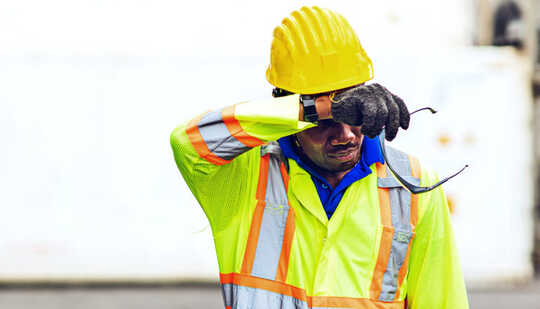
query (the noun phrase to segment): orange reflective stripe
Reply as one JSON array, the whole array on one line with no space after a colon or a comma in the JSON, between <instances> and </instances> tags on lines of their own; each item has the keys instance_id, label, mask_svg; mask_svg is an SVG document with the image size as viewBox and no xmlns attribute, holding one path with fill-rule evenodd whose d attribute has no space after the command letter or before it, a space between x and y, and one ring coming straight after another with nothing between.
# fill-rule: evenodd
<instances>
[{"instance_id":1,"label":"orange reflective stripe","mask_svg":"<svg viewBox=\"0 0 540 309\"><path fill-rule=\"evenodd\" d=\"M251 273L257 246L265 205L265 201L264 201L266 190L268 172L269 160L269 155L266 155L260 158L259 177L257 191L256 195L257 203L252 217L250 230L246 246L241 272L245 274Z\"/></svg>"},{"instance_id":2,"label":"orange reflective stripe","mask_svg":"<svg viewBox=\"0 0 540 309\"><path fill-rule=\"evenodd\" d=\"M411 194L411 198L410 215L410 221L413 231L415 229L418 218L418 195L416 194Z\"/></svg>"},{"instance_id":3,"label":"orange reflective stripe","mask_svg":"<svg viewBox=\"0 0 540 309\"><path fill-rule=\"evenodd\" d=\"M418 217L418 195L416 194L411 194L411 198L410 219L410 224L411 222L413 233L414 231L417 223ZM418 160L416 157L409 155L409 160L411 168L411 172L412 176L416 178L421 179L421 168Z\"/></svg>"},{"instance_id":4,"label":"orange reflective stripe","mask_svg":"<svg viewBox=\"0 0 540 309\"><path fill-rule=\"evenodd\" d=\"M292 207L289 202L289 208L284 234L282 248L276 276L276 281L285 282L288 273L288 269L290 257L290 252L292 245L292 240L294 235L295 229L295 217L294 211ZM282 177L283 183L285 187L285 190L288 194L288 187L289 177L284 162L280 162L280 170Z\"/></svg>"},{"instance_id":5,"label":"orange reflective stripe","mask_svg":"<svg viewBox=\"0 0 540 309\"><path fill-rule=\"evenodd\" d=\"M419 162L417 158L411 155L409 155L409 159L411 167L411 175L416 178L420 179L421 177L421 170Z\"/></svg>"},{"instance_id":6,"label":"orange reflective stripe","mask_svg":"<svg viewBox=\"0 0 540 309\"><path fill-rule=\"evenodd\" d=\"M230 283L248 287L256 288L265 290L280 294L291 296L300 300L306 301L307 297L304 289L292 286L282 282L279 282L262 278L254 277L249 275L234 273L227 274L220 274L220 280L221 284L226 284Z\"/></svg>"},{"instance_id":7,"label":"orange reflective stripe","mask_svg":"<svg viewBox=\"0 0 540 309\"><path fill-rule=\"evenodd\" d=\"M415 235L415 229L418 217L418 195L411 193L410 218L410 222L412 230L412 236L410 241L408 247L405 259L403 264L398 274L398 288L395 295L394 299L398 299L400 295L400 291L403 281L407 274L408 268L409 257L412 245ZM413 156L409 155L409 160L411 168L411 176L416 178L421 179L421 170L419 162L417 158Z\"/></svg>"},{"instance_id":8,"label":"orange reflective stripe","mask_svg":"<svg viewBox=\"0 0 540 309\"><path fill-rule=\"evenodd\" d=\"M381 178L386 178L387 176L386 166L380 163L381 162L376 162L377 174L378 177Z\"/></svg>"},{"instance_id":9,"label":"orange reflective stripe","mask_svg":"<svg viewBox=\"0 0 540 309\"><path fill-rule=\"evenodd\" d=\"M251 273L256 251L257 244L258 240L265 206L265 202L261 200L258 200L254 211L252 220L245 251L244 260L243 260L241 272L247 274Z\"/></svg>"},{"instance_id":10,"label":"orange reflective stripe","mask_svg":"<svg viewBox=\"0 0 540 309\"><path fill-rule=\"evenodd\" d=\"M379 252L370 287L370 297L373 299L378 299L382 289L382 283L392 248L392 241L394 229L393 230L392 223L390 201L389 192L387 188L378 188L381 222L383 229L380 242Z\"/></svg>"},{"instance_id":11,"label":"orange reflective stripe","mask_svg":"<svg viewBox=\"0 0 540 309\"><path fill-rule=\"evenodd\" d=\"M282 248L276 276L276 281L285 282L287 277L288 270L290 257L290 253L292 245L292 242L295 230L295 215L294 211L292 207L289 202L289 209L285 228L284 232Z\"/></svg>"},{"instance_id":12,"label":"orange reflective stripe","mask_svg":"<svg viewBox=\"0 0 540 309\"><path fill-rule=\"evenodd\" d=\"M260 145L264 143L264 142L255 137L248 135L242 128L238 120L234 117L235 105L223 108L222 113L222 119L228 130L230 134L243 144L248 147L255 147Z\"/></svg>"},{"instance_id":13,"label":"orange reflective stripe","mask_svg":"<svg viewBox=\"0 0 540 309\"><path fill-rule=\"evenodd\" d=\"M409 243L405 259L399 271L398 276L398 281L397 290L395 295L394 300L398 299L400 295L400 289L408 270L408 267L409 257L412 245L413 240L415 236L415 233L413 232L412 236Z\"/></svg>"},{"instance_id":14,"label":"orange reflective stripe","mask_svg":"<svg viewBox=\"0 0 540 309\"><path fill-rule=\"evenodd\" d=\"M315 308L319 307L342 308L350 308L373 309L403 309L403 302L386 302L364 298L337 297L323 296L313 296L309 302L311 307Z\"/></svg>"},{"instance_id":15,"label":"orange reflective stripe","mask_svg":"<svg viewBox=\"0 0 540 309\"><path fill-rule=\"evenodd\" d=\"M256 199L264 201L266 193L266 190L268 178L269 159L269 155L268 154L266 155L261 157L260 161L259 174L258 184L257 188Z\"/></svg>"},{"instance_id":16,"label":"orange reflective stripe","mask_svg":"<svg viewBox=\"0 0 540 309\"><path fill-rule=\"evenodd\" d=\"M309 308L323 307L344 308L379 309L404 309L404 303L399 301L389 302L380 301L366 298L341 297L327 296L307 296L304 289L290 285L284 283L237 273L231 273L227 274L220 274L220 284L232 284L269 291L279 294L290 296L307 303Z\"/></svg>"},{"instance_id":17,"label":"orange reflective stripe","mask_svg":"<svg viewBox=\"0 0 540 309\"><path fill-rule=\"evenodd\" d=\"M390 196L388 188L378 188L378 192L380 209L381 223L383 226L387 226L392 227L392 216L390 202Z\"/></svg>"},{"instance_id":18,"label":"orange reflective stripe","mask_svg":"<svg viewBox=\"0 0 540 309\"><path fill-rule=\"evenodd\" d=\"M381 244L379 249L379 253L372 280L370 288L370 297L373 299L379 299L382 288L382 284L386 267L388 264L392 247L393 229L392 227L384 226L383 229L381 239Z\"/></svg>"},{"instance_id":19,"label":"orange reflective stripe","mask_svg":"<svg viewBox=\"0 0 540 309\"><path fill-rule=\"evenodd\" d=\"M281 161L280 166L280 170L282 177L285 188L285 191L288 192L289 177L288 174L287 170L283 161L282 163ZM286 158L285 160L287 160Z\"/></svg>"},{"instance_id":20,"label":"orange reflective stripe","mask_svg":"<svg viewBox=\"0 0 540 309\"><path fill-rule=\"evenodd\" d=\"M213 164L218 165L223 165L232 161L226 160L219 157L210 151L201 134L197 125L203 117L207 112L191 120L188 124L186 128L186 133L192 145L199 155L202 158Z\"/></svg>"}]
</instances>

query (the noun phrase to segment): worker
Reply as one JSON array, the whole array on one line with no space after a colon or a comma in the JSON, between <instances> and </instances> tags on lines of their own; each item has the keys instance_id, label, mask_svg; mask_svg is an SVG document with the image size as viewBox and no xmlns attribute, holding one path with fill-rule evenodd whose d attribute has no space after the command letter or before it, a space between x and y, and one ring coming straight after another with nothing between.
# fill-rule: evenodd
<instances>
[{"instance_id":1,"label":"worker","mask_svg":"<svg viewBox=\"0 0 540 309\"><path fill-rule=\"evenodd\" d=\"M409 111L401 99L379 84L365 84L374 77L372 63L348 22L338 13L318 7L304 7L293 12L274 30L270 62L265 77L274 87L272 98L241 103L205 113L178 127L172 132L171 142L177 166L210 222L220 271L220 281L226 309L270 308L374 308L397 309L469 308L445 195L440 187L419 195L412 194L401 186L387 168L376 136L384 130L387 140L395 138L399 128L408 129ZM418 185L429 185L438 181L437 176L421 166L415 158L395 149L387 148L388 160L402 177Z\"/></svg>"}]
</instances>

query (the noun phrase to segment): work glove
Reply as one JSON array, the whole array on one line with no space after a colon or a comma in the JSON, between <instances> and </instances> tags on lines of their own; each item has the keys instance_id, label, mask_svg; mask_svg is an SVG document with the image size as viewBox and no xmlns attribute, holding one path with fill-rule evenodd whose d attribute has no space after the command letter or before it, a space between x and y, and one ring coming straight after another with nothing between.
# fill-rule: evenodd
<instances>
[{"instance_id":1,"label":"work glove","mask_svg":"<svg viewBox=\"0 0 540 309\"><path fill-rule=\"evenodd\" d=\"M354 126L361 126L361 133L371 138L377 137L385 127L386 140L390 141L393 140L397 134L399 128L408 129L410 118L409 112L403 100L389 91L384 87L376 83L368 85L360 85L340 92L336 92L330 95L332 118L336 121L345 123Z\"/></svg>"}]
</instances>

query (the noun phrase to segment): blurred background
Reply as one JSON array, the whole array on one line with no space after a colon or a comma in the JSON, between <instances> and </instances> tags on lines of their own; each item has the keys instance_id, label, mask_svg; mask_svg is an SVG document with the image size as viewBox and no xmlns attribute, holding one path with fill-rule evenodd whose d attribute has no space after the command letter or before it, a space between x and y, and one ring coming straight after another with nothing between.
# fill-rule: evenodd
<instances>
[{"instance_id":1,"label":"blurred background","mask_svg":"<svg viewBox=\"0 0 540 309\"><path fill-rule=\"evenodd\" d=\"M265 80L273 28L294 9L316 4L339 12L348 19L374 63L375 79L403 98L411 110L429 105L440 112L413 115L410 130L401 133L392 144L417 156L444 177L469 164L465 173L446 184L462 266L470 293L471 308L540 308L540 225L540 50L540 0L312 1L217 1L129 0L21 0L0 2L0 230L0 308L222 308L216 259L209 224L177 171L169 144L169 133L179 124L206 110L256 98L270 97L272 87Z\"/></svg>"}]
</instances>

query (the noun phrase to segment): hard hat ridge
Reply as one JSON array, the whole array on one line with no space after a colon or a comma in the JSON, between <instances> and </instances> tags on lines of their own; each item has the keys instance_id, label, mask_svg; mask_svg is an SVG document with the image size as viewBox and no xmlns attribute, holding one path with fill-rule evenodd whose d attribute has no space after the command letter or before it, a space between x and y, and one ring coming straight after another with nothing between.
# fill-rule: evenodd
<instances>
[{"instance_id":1,"label":"hard hat ridge","mask_svg":"<svg viewBox=\"0 0 540 309\"><path fill-rule=\"evenodd\" d=\"M331 91L348 87L362 83L373 78L373 71L371 61L365 52L352 28L343 16L332 11L314 6L315 7L303 7L299 10L291 12L274 31L271 52L270 62L266 74L267 80L274 86L294 93L311 94Z\"/></svg>"}]
</instances>

